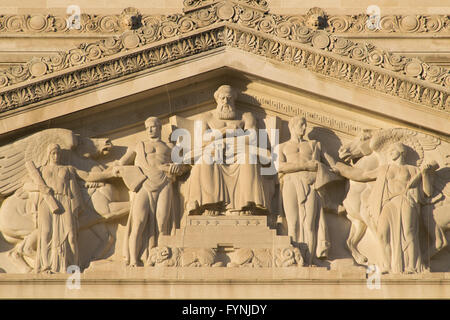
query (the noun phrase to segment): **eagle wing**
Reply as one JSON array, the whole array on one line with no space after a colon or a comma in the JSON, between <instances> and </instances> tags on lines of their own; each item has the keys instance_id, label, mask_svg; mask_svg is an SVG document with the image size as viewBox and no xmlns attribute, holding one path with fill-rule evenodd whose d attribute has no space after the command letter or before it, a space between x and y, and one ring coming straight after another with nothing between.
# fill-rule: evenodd
<instances>
[{"instance_id":1,"label":"eagle wing","mask_svg":"<svg viewBox=\"0 0 450 320\"><path fill-rule=\"evenodd\" d=\"M17 140L12 143L0 147L0 196L4 197L13 193L18 189L22 187L25 182L29 181L28 173L25 166L26 162L31 161L38 167L44 165L47 159L47 148L49 144L54 143L59 144L62 150L72 150L78 143L78 136L70 130L57 128L55 129L47 129Z\"/></svg>"}]
</instances>

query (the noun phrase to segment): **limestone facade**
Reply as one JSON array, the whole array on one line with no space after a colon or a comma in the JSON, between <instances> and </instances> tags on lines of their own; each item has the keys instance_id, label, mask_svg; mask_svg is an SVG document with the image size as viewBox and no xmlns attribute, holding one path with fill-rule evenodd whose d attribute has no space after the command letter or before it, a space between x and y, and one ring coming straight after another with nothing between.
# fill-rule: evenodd
<instances>
[{"instance_id":1,"label":"limestone facade","mask_svg":"<svg viewBox=\"0 0 450 320\"><path fill-rule=\"evenodd\" d=\"M42 297L181 298L447 298L450 260L447 242L450 223L450 117L448 37L450 26L445 4L412 13L411 8L382 5L380 15L367 15L367 7L340 9L328 4L306 6L284 1L242 0L182 0L171 3L127 7L112 3L105 10L83 5L79 21L48 1L40 7L7 7L0 17L0 183L1 207L0 297ZM80 284L75 290L68 279Z\"/></svg>"}]
</instances>

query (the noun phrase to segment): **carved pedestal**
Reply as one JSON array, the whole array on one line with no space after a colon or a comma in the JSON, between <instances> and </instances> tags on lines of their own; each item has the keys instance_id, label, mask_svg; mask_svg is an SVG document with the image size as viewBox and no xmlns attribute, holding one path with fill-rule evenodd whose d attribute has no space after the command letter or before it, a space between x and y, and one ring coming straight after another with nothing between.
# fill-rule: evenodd
<instances>
[{"instance_id":1,"label":"carved pedestal","mask_svg":"<svg viewBox=\"0 0 450 320\"><path fill-rule=\"evenodd\" d=\"M221 216L217 217L201 216L188 216L184 227L176 230L175 235L160 237L159 248L164 247L170 248L173 254L181 254L182 258L177 265L184 266L222 266L235 267L239 266L262 267L283 267L296 265L301 266L303 260L298 249L293 247L288 236L280 236L276 234L276 230L268 228L268 216ZM185 255L189 251L189 258Z\"/></svg>"}]
</instances>

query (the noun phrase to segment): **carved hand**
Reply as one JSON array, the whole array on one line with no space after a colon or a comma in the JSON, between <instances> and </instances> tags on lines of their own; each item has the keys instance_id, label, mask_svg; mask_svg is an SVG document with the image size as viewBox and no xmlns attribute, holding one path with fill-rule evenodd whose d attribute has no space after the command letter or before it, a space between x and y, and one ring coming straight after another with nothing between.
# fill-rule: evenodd
<instances>
[{"instance_id":1,"label":"carved hand","mask_svg":"<svg viewBox=\"0 0 450 320\"><path fill-rule=\"evenodd\" d=\"M306 165L307 166L305 166L308 171L312 171L314 172L318 170L318 164L319 162L315 160L311 160L313 161L308 161Z\"/></svg>"},{"instance_id":2,"label":"carved hand","mask_svg":"<svg viewBox=\"0 0 450 320\"><path fill-rule=\"evenodd\" d=\"M339 169L336 165L332 165L334 166L330 167L331 171L336 174L339 175L341 175L341 173Z\"/></svg>"},{"instance_id":3,"label":"carved hand","mask_svg":"<svg viewBox=\"0 0 450 320\"><path fill-rule=\"evenodd\" d=\"M221 128L220 131L223 137L225 137L227 136L227 132L232 137L238 136L238 132L240 131L236 130L239 128L236 126L226 126L228 127Z\"/></svg>"},{"instance_id":4,"label":"carved hand","mask_svg":"<svg viewBox=\"0 0 450 320\"><path fill-rule=\"evenodd\" d=\"M115 177L121 177L121 173L120 172L121 168L117 166L114 166L112 170L112 176Z\"/></svg>"},{"instance_id":5,"label":"carved hand","mask_svg":"<svg viewBox=\"0 0 450 320\"><path fill-rule=\"evenodd\" d=\"M439 168L439 164L435 161L433 160L428 163L426 163L423 170L426 171L434 171L438 169Z\"/></svg>"},{"instance_id":6,"label":"carved hand","mask_svg":"<svg viewBox=\"0 0 450 320\"><path fill-rule=\"evenodd\" d=\"M170 174L177 175L180 173L180 165L178 164L170 164L169 171Z\"/></svg>"}]
</instances>

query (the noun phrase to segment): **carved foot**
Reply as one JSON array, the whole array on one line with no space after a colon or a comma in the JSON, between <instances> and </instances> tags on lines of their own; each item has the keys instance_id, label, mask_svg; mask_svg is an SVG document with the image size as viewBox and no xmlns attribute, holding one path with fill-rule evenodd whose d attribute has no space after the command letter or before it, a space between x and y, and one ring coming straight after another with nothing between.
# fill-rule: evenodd
<instances>
[{"instance_id":1,"label":"carved foot","mask_svg":"<svg viewBox=\"0 0 450 320\"><path fill-rule=\"evenodd\" d=\"M139 261L130 261L128 265L128 267L133 268L141 267L145 265L144 264L142 261L138 260Z\"/></svg>"},{"instance_id":2,"label":"carved foot","mask_svg":"<svg viewBox=\"0 0 450 320\"><path fill-rule=\"evenodd\" d=\"M405 273L406 274L414 274L419 273L413 268L406 268Z\"/></svg>"},{"instance_id":3,"label":"carved foot","mask_svg":"<svg viewBox=\"0 0 450 320\"><path fill-rule=\"evenodd\" d=\"M38 273L45 274L54 274L54 272L49 268L51 267L46 267L38 271Z\"/></svg>"},{"instance_id":4,"label":"carved foot","mask_svg":"<svg viewBox=\"0 0 450 320\"><path fill-rule=\"evenodd\" d=\"M367 265L368 261L367 257L363 256L362 254L358 254L354 253L353 256L357 264L362 265Z\"/></svg>"},{"instance_id":5,"label":"carved foot","mask_svg":"<svg viewBox=\"0 0 450 320\"><path fill-rule=\"evenodd\" d=\"M200 214L200 207L198 201L191 201L187 203L186 208L190 215L196 214Z\"/></svg>"},{"instance_id":6,"label":"carved foot","mask_svg":"<svg viewBox=\"0 0 450 320\"><path fill-rule=\"evenodd\" d=\"M217 262L213 264L212 263L212 267L224 267L224 263L222 262Z\"/></svg>"}]
</instances>

